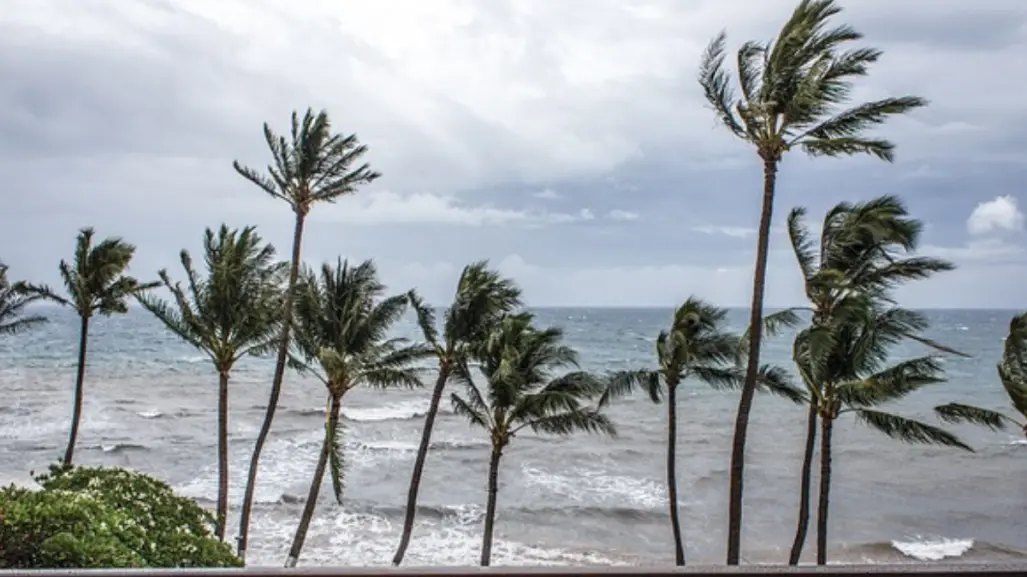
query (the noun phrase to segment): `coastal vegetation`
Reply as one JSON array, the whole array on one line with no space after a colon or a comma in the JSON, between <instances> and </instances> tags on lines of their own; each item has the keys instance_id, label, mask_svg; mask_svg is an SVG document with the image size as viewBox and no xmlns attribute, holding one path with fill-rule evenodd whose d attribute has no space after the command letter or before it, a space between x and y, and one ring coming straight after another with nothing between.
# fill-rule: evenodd
<instances>
[{"instance_id":1,"label":"coastal vegetation","mask_svg":"<svg viewBox=\"0 0 1027 577\"><path fill-rule=\"evenodd\" d=\"M898 441L973 450L943 424L972 424L998 430L1012 424L1027 430L1027 312L1012 319L997 371L1018 417L963 403L944 403L933 410L939 424L898 414L890 404L946 380L943 358L965 354L926 337L927 318L896 303L894 288L952 270L953 263L916 254L923 225L895 195L836 205L823 217L819 240L805 223L806 209L797 206L787 217L787 232L808 303L764 316L763 300L778 169L787 151L797 148L814 157L864 154L892 162L894 144L868 132L892 117L926 105L922 98L907 96L849 106L853 79L865 76L882 53L873 48L845 48L862 36L847 25L829 26L841 9L833 0L802 0L772 43L745 42L737 52L737 81L726 70L726 35L717 35L702 58L699 82L723 125L754 148L763 165L764 180L749 323L740 336L727 329L725 310L691 295L670 315L668 328L655 336L654 365L602 374L583 371L559 327L542 326L523 304L519 286L483 261L467 265L457 280L452 302L440 312L426 304L414 288L391 294L370 259L354 266L343 259L306 269L301 255L306 219L315 204L335 202L381 176L361 160L368 150L355 136L334 132L327 111L294 112L288 136L279 136L265 123L264 138L273 160L262 173L235 161L237 173L291 210L294 224L290 259L281 262L252 226L205 231L203 272L197 271L188 252L180 252L184 284L161 269L156 282L141 282L127 273L135 247L116 237L94 243L91 227L80 230L73 261L58 264L64 295L44 285L8 280L8 268L0 263L0 338L17 339L46 320L26 307L43 299L73 309L81 321L69 442L60 462L38 480L41 490L10 487L0 492L0 564L6 568L239 566L245 563L260 457L270 435L288 369L312 375L325 387L324 429L317 461L285 566L298 564L326 474L337 502L343 503L346 463L341 412L347 393L357 387L420 389L433 378L406 500L404 523L392 564L401 565L413 536L418 500L436 419L447 389L454 412L482 431L490 445L480 563L490 565L504 451L522 431L559 438L578 433L617 435L608 407L638 391L666 411L666 485L673 554L677 565L686 564L686 547L677 499L678 392L687 383L699 383L738 397L729 473L727 564L740 561L745 447L751 408L757 391L777 395L797 406L795 423L805 429L796 531L787 562L798 564L807 539L815 474L818 488L816 562L826 564L835 423L845 415ZM73 461L83 404L91 318L125 313L134 298L171 332L209 358L217 378L217 504L213 516L153 478L126 470L74 467ZM250 456L235 552L224 541L227 529L229 384L237 362L254 355L276 359L264 416ZM760 363L764 336L788 333L792 341L792 367ZM392 328L405 314L417 318L418 340L392 337ZM927 353L901 359L896 347L913 342ZM167 302L149 291L159 286L171 295ZM819 470L813 465L819 439Z\"/></svg>"}]
</instances>

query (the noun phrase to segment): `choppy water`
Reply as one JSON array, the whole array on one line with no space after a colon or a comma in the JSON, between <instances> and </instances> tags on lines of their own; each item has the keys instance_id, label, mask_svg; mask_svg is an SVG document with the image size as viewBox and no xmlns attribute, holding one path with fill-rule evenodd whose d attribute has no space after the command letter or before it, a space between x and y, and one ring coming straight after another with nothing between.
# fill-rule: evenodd
<instances>
[{"instance_id":1,"label":"choppy water","mask_svg":"<svg viewBox=\"0 0 1027 577\"><path fill-rule=\"evenodd\" d=\"M844 421L837 432L831 525L834 560L858 562L938 561L1022 558L1027 541L1022 522L1027 509L1027 445L1018 435L965 428L958 430L979 452L905 446ZM579 436L564 440L519 437L503 459L495 557L498 564L668 563L672 558L663 484L664 410L642 398L626 400L613 410L622 435L616 440ZM203 356L178 341L141 310L123 317L97 320L91 335L85 410L78 463L130 466L166 479L182 493L211 505L215 496L215 377ZM397 541L406 489L428 392L357 392L345 400L349 466L345 506L336 506L326 485L301 562L310 565L371 565L388 563ZM0 340L0 481L23 483L62 453L68 424L77 340L75 319L65 311L51 310L52 323L21 338ZM413 565L475 564L479 550L487 452L485 436L449 412L440 416L423 484L419 522L406 563ZM270 442L261 463L250 561L277 566L284 558L314 466L323 424L321 384L289 374ZM784 562L794 526L805 411L780 399L759 396L754 407L747 468L744 555L751 562ZM729 448L736 396L693 385L680 401L679 478L682 515L691 561L722 563L726 512ZM927 416L936 403L956 400L1004 410L1007 404L994 369L1010 313L1002 311L934 311L932 336L973 356L947 361L950 382L919 393L898 407L906 414ZM671 317L668 309L545 309L537 311L541 322L563 326L587 368L601 370L644 366L653 360L653 338ZM270 360L243 360L231 383L231 499L236 504L241 497L247 460L262 415L270 378ZM768 362L788 363L789 339L771 340L764 355ZM730 316L736 330L744 326L744 310ZM415 337L412 322L397 331Z\"/></svg>"}]
</instances>

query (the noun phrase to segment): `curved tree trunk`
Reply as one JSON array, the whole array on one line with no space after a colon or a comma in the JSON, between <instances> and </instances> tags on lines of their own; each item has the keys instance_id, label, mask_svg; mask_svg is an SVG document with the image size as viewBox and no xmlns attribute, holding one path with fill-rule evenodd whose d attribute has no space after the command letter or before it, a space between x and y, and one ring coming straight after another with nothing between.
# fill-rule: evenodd
<instances>
[{"instance_id":1,"label":"curved tree trunk","mask_svg":"<svg viewBox=\"0 0 1027 577\"><path fill-rule=\"evenodd\" d=\"M325 435L315 471L301 517L285 564L286 569L296 567L314 513L332 447L332 440L331 436L337 425L341 403L339 397L332 397L325 427Z\"/></svg>"},{"instance_id":2,"label":"curved tree trunk","mask_svg":"<svg viewBox=\"0 0 1027 577\"><path fill-rule=\"evenodd\" d=\"M425 417L422 434L411 477L407 500L403 529L400 542L392 562L394 566L400 565L404 557L410 541L415 520L418 494L435 421L440 406L443 393L450 371L450 365L448 361L440 363L439 373L432 394L429 407Z\"/></svg>"},{"instance_id":3,"label":"curved tree trunk","mask_svg":"<svg viewBox=\"0 0 1027 577\"><path fill-rule=\"evenodd\" d=\"M685 554L679 517L678 506L678 497L676 479L676 445L677 429L676 406L676 383L668 385L668 433L666 462L667 489L669 504L669 510L675 550L675 562L677 566L685 566Z\"/></svg>"},{"instance_id":4,"label":"curved tree trunk","mask_svg":"<svg viewBox=\"0 0 1027 577\"><path fill-rule=\"evenodd\" d=\"M228 392L229 374L227 370L219 371L217 443L218 447L218 490L216 520L215 534L217 538L223 541L225 536L228 504L229 476L228 447Z\"/></svg>"},{"instance_id":5,"label":"curved tree trunk","mask_svg":"<svg viewBox=\"0 0 1027 577\"><path fill-rule=\"evenodd\" d=\"M63 464L69 466L73 464L73 459L81 418L84 394L84 381L87 353L89 321L89 316L80 316L80 336L77 371L74 395L69 441L64 455Z\"/></svg>"},{"instance_id":6,"label":"curved tree trunk","mask_svg":"<svg viewBox=\"0 0 1027 577\"><path fill-rule=\"evenodd\" d=\"M289 346L295 290L301 263L302 238L305 218L305 212L297 206L289 279L282 312L283 317L280 340L269 400L264 419L257 437L248 470L246 487L241 510L237 552L240 559L245 563L245 556L248 543L248 533L260 457L270 431L280 397Z\"/></svg>"},{"instance_id":7,"label":"curved tree trunk","mask_svg":"<svg viewBox=\"0 0 1027 577\"><path fill-rule=\"evenodd\" d=\"M740 557L745 448L746 444L748 423L758 374L762 333L762 309L764 297L766 272L773 207L777 162L773 160L764 160L764 189L753 283L753 290L749 326L749 342L748 361L745 380L740 396L734 431L730 467L729 512L727 554L727 565L738 565Z\"/></svg>"},{"instance_id":8,"label":"curved tree trunk","mask_svg":"<svg viewBox=\"0 0 1027 577\"><path fill-rule=\"evenodd\" d=\"M800 476L800 490L797 529L789 557L789 565L798 565L804 546L808 530L809 521L811 480L812 469L817 433L817 427L818 405L814 397L810 402L808 417L804 456Z\"/></svg>"},{"instance_id":9,"label":"curved tree trunk","mask_svg":"<svg viewBox=\"0 0 1027 577\"><path fill-rule=\"evenodd\" d=\"M831 438L833 430L833 419L827 418L821 418L821 467L819 485L817 550L817 565L823 565L827 564L827 545L828 523L829 497L831 478Z\"/></svg>"},{"instance_id":10,"label":"curved tree trunk","mask_svg":"<svg viewBox=\"0 0 1027 577\"><path fill-rule=\"evenodd\" d=\"M480 565L486 567L490 565L498 489L498 472L502 448L494 446L491 454L488 475L487 503L484 522L483 541L481 553Z\"/></svg>"}]
</instances>

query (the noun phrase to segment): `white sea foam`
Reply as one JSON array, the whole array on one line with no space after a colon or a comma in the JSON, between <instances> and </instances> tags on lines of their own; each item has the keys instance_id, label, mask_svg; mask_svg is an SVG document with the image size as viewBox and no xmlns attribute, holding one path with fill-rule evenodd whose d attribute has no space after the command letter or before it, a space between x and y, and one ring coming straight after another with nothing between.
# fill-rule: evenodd
<instances>
[{"instance_id":1,"label":"white sea foam","mask_svg":"<svg viewBox=\"0 0 1027 577\"><path fill-rule=\"evenodd\" d=\"M906 556L923 561L939 561L943 559L962 556L974 546L974 539L953 539L941 537L933 538L928 538L920 536L916 536L908 541L892 541L892 546Z\"/></svg>"},{"instance_id":2,"label":"white sea foam","mask_svg":"<svg viewBox=\"0 0 1027 577\"><path fill-rule=\"evenodd\" d=\"M404 401L383 406L373 407L342 407L342 415L349 420L361 422L377 422L393 420L404 420L422 416L427 412L426 402Z\"/></svg>"},{"instance_id":3,"label":"white sea foam","mask_svg":"<svg viewBox=\"0 0 1027 577\"><path fill-rule=\"evenodd\" d=\"M147 411L142 411L135 413L140 417L147 419L153 419L162 417L164 413L160 411L156 410L151 410Z\"/></svg>"},{"instance_id":4,"label":"white sea foam","mask_svg":"<svg viewBox=\"0 0 1027 577\"><path fill-rule=\"evenodd\" d=\"M579 468L565 473L553 473L533 467L525 467L522 471L528 482L543 487L548 491L579 502L592 502L606 504L617 504L645 508L662 507L667 499L664 487L653 480L621 475L616 475L603 471Z\"/></svg>"}]
</instances>

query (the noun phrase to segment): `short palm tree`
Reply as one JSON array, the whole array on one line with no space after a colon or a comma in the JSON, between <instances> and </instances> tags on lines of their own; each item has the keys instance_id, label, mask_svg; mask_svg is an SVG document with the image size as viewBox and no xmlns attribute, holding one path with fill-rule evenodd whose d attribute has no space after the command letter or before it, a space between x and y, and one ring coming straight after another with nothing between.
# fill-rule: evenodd
<instances>
[{"instance_id":1,"label":"short palm tree","mask_svg":"<svg viewBox=\"0 0 1027 577\"><path fill-rule=\"evenodd\" d=\"M80 318L80 336L72 418L69 440L63 459L64 466L72 465L81 418L84 395L84 383L90 322L95 315L108 316L127 313L129 298L141 292L157 286L157 283L141 283L134 278L126 274L135 250L135 246L115 237L106 238L93 246L93 228L82 228L77 237L75 254L72 263L60 260L59 271L66 294L61 296L46 285L24 285L27 293L59 304L74 310Z\"/></svg>"},{"instance_id":2,"label":"short palm tree","mask_svg":"<svg viewBox=\"0 0 1027 577\"><path fill-rule=\"evenodd\" d=\"M42 298L39 294L26 292L26 284L20 281L12 283L7 276L8 266L0 262L0 336L13 335L40 324L46 322L46 318L40 315L25 315L25 309L29 304Z\"/></svg>"},{"instance_id":3,"label":"short palm tree","mask_svg":"<svg viewBox=\"0 0 1027 577\"><path fill-rule=\"evenodd\" d=\"M876 298L865 295L852 295L837 304L835 312L827 321L804 329L796 336L793 355L799 373L816 403L820 425L820 467L817 536L817 564L827 563L828 514L832 476L832 447L834 423L842 415L852 412L857 422L877 430L894 439L909 443L935 444L960 448L969 451L973 450L952 433L930 424L882 411L882 405L901 399L921 388L945 381L940 361L936 356L917 357L888 365L891 348L907 339L907 335L921 333L929 324L921 314L897 307L886 307Z\"/></svg>"},{"instance_id":4,"label":"short palm tree","mask_svg":"<svg viewBox=\"0 0 1027 577\"><path fill-rule=\"evenodd\" d=\"M184 288L181 283L172 281L166 270L158 272L163 285L172 295L172 303L147 295L140 295L138 300L174 334L207 355L218 375L218 410L217 425L218 493L215 535L224 540L228 505L228 390L231 373L236 363L245 356L267 353L280 329L280 318L286 263L275 262L275 249L269 244L263 244L254 227L247 227L239 231L222 225L216 234L210 228L205 231L204 246L206 277L202 277L194 268L191 256L186 250L181 251L180 258L187 282Z\"/></svg>"},{"instance_id":5,"label":"short palm tree","mask_svg":"<svg viewBox=\"0 0 1027 577\"><path fill-rule=\"evenodd\" d=\"M826 213L819 242L815 241L811 232L804 221L805 209L799 206L791 211L787 220L788 234L803 280L808 306L789 309L792 313L803 311L811 313L811 325L816 326L830 321L849 296L854 294L873 295L886 300L889 289L905 282L927 278L936 273L951 270L955 267L947 261L928 257L910 256L918 245L923 223L910 217L904 204L895 196L883 196L861 203L840 203ZM801 473L799 509L796 533L790 553L789 563L796 566L801 555L808 529L812 466L817 433L819 409L816 396L805 396L808 406L806 445ZM963 355L959 352L911 332L904 336L941 351Z\"/></svg>"},{"instance_id":6,"label":"short palm tree","mask_svg":"<svg viewBox=\"0 0 1027 577\"><path fill-rule=\"evenodd\" d=\"M538 329L532 326L533 316L528 312L505 317L476 354L482 379L478 379L469 363L465 362L454 368L455 374L465 386L465 394L451 393L454 411L484 430L491 442L487 487L487 500L480 564L485 567L490 564L497 501L500 462L504 450L518 433L526 428L538 434L564 436L579 432L599 433L616 436L616 429L609 419L591 404L606 389L602 380L577 369L577 353L571 348L562 344L562 330L556 328Z\"/></svg>"},{"instance_id":7,"label":"short palm tree","mask_svg":"<svg viewBox=\"0 0 1027 577\"><path fill-rule=\"evenodd\" d=\"M512 280L504 278L496 271L489 269L486 260L470 264L464 268L457 284L453 302L443 315L443 332L439 335L433 310L415 297L413 303L424 339L433 349L438 362L438 373L425 419L408 491L404 524L400 542L392 563L398 566L402 561L411 539L417 508L417 498L433 430L445 387L455 367L468 362L472 351L479 346L501 318L521 305L521 291Z\"/></svg>"},{"instance_id":8,"label":"short palm tree","mask_svg":"<svg viewBox=\"0 0 1027 577\"><path fill-rule=\"evenodd\" d=\"M753 146L763 165L763 194L753 286L750 341L746 379L739 402L731 460L727 564L737 566L740 556L744 457L748 420L758 373L764 287L777 172L784 153L798 147L811 156L844 156L866 154L891 162L895 145L867 132L890 118L926 105L925 99L909 96L882 99L848 108L853 80L865 76L883 52L872 48L846 48L863 36L848 25L829 27L831 19L842 10L834 0L802 0L771 43L748 41L737 50L737 93L726 67L726 36L723 32L713 39L703 55L698 81L719 119L732 134Z\"/></svg>"},{"instance_id":9,"label":"short palm tree","mask_svg":"<svg viewBox=\"0 0 1027 577\"><path fill-rule=\"evenodd\" d=\"M290 138L275 134L268 124L264 123L264 136L273 159L263 174L236 161L233 165L237 172L273 198L287 203L294 214L294 230L288 283L281 316L285 321L282 325L275 368L265 417L257 437L250 462L241 513L238 552L240 559L245 560L251 512L260 457L270 431L278 404L289 350L294 289L300 272L302 244L305 220L314 204L335 202L341 197L354 194L360 186L371 183L380 176L365 163L357 164L368 149L354 135L346 136L334 133L326 110L315 115L309 108L302 118L293 111Z\"/></svg>"},{"instance_id":10,"label":"short palm tree","mask_svg":"<svg viewBox=\"0 0 1027 577\"><path fill-rule=\"evenodd\" d=\"M298 350L296 365L300 370L312 372L327 388L327 404L324 440L303 512L285 566L294 567L298 561L315 508L326 469L330 471L333 489L337 502L342 503L343 479L342 429L340 425L340 412L344 395L356 387L365 386L381 389L401 387L410 388L423 386L416 363L432 355L432 349L422 344L414 344L403 338L389 338L389 332L407 310L413 293L385 296L386 287L378 280L377 269L371 260L354 267L340 260L336 267L324 264L319 276L308 270L297 289L295 345Z\"/></svg>"},{"instance_id":11,"label":"short palm tree","mask_svg":"<svg viewBox=\"0 0 1027 577\"><path fill-rule=\"evenodd\" d=\"M674 313L670 329L661 331L656 341L658 369L626 371L615 373L609 377L607 387L600 399L599 406L604 407L613 399L626 395L638 389L644 390L655 404L667 400L667 418L666 471L670 518L677 566L684 566L686 561L678 508L676 473L677 409L677 390L679 385L692 378L718 389L735 388L742 383L742 374L734 363L739 355L739 336L726 330L727 310L715 307L701 300L690 297ZM768 385L768 389L796 399L802 394L789 384L782 370L765 367L761 374L760 382Z\"/></svg>"}]
</instances>

